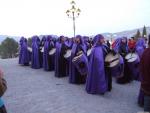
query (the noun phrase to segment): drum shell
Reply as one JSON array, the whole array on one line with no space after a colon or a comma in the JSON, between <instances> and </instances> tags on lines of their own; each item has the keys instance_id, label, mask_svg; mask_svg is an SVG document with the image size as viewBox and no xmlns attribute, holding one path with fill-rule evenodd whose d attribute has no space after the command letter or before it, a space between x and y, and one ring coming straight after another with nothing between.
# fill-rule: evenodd
<instances>
[{"instance_id":1,"label":"drum shell","mask_svg":"<svg viewBox=\"0 0 150 113\"><path fill-rule=\"evenodd\" d=\"M89 57L91 55L92 49L93 48L91 48L87 50L87 57Z\"/></svg>"},{"instance_id":2,"label":"drum shell","mask_svg":"<svg viewBox=\"0 0 150 113\"><path fill-rule=\"evenodd\" d=\"M128 62L128 66L130 69L133 76L133 79L138 80L140 80L140 72L139 68L140 58L138 56L138 60L137 58L134 62Z\"/></svg>"},{"instance_id":3,"label":"drum shell","mask_svg":"<svg viewBox=\"0 0 150 113\"><path fill-rule=\"evenodd\" d=\"M133 62L128 62L129 66L131 64L136 64L140 62L140 58L139 57Z\"/></svg>"},{"instance_id":4,"label":"drum shell","mask_svg":"<svg viewBox=\"0 0 150 113\"><path fill-rule=\"evenodd\" d=\"M109 63L110 64L106 66L110 68L116 67L119 63L120 57L120 55L118 54L114 55L111 53L109 53L105 58L105 63Z\"/></svg>"},{"instance_id":5,"label":"drum shell","mask_svg":"<svg viewBox=\"0 0 150 113\"><path fill-rule=\"evenodd\" d=\"M124 66L124 64L122 56L120 56L119 63L119 64L114 67L112 67L110 68L112 77L114 77L118 78L123 76Z\"/></svg>"},{"instance_id":6,"label":"drum shell","mask_svg":"<svg viewBox=\"0 0 150 113\"><path fill-rule=\"evenodd\" d=\"M88 60L85 54L82 54L77 60L73 61L74 66L77 68L78 72L82 75L86 75L88 72ZM82 68L80 67L80 63L84 63L84 67Z\"/></svg>"}]
</instances>

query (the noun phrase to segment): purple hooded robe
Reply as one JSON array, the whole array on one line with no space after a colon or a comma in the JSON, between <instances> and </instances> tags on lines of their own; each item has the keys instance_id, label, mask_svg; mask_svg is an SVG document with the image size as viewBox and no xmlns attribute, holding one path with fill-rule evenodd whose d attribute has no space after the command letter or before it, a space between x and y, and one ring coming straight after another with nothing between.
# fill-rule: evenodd
<instances>
[{"instance_id":1,"label":"purple hooded robe","mask_svg":"<svg viewBox=\"0 0 150 113\"><path fill-rule=\"evenodd\" d=\"M142 38L138 39L138 41L136 43L136 51L140 58L141 58L144 51L146 47L146 43L144 38Z\"/></svg>"},{"instance_id":2,"label":"purple hooded robe","mask_svg":"<svg viewBox=\"0 0 150 113\"><path fill-rule=\"evenodd\" d=\"M53 48L54 48L54 43L52 41L52 37L51 36L47 36L46 40L44 44L44 48L43 57L43 66L44 70L49 71L55 70L54 69L54 64L53 59L54 61L53 56L54 55L49 55L49 51Z\"/></svg>"},{"instance_id":3,"label":"purple hooded robe","mask_svg":"<svg viewBox=\"0 0 150 113\"><path fill-rule=\"evenodd\" d=\"M62 42L62 39L64 39L64 36L60 36L59 39L58 43L57 41L56 43L56 47L55 62L55 76L58 77L63 77L67 76L67 64L66 66L67 62L67 59L64 58L64 54L65 54L67 48L65 47L67 47L64 40L64 42Z\"/></svg>"},{"instance_id":4,"label":"purple hooded robe","mask_svg":"<svg viewBox=\"0 0 150 113\"><path fill-rule=\"evenodd\" d=\"M86 89L87 93L94 94L104 94L107 90L108 89L106 77L105 73L104 60L103 46L104 45L100 44L100 39L102 38L101 35L97 35L94 39L95 44L94 45L90 58L89 65L89 70L86 83Z\"/></svg>"},{"instance_id":5,"label":"purple hooded robe","mask_svg":"<svg viewBox=\"0 0 150 113\"><path fill-rule=\"evenodd\" d=\"M80 35L78 35L75 37L80 39L80 43L78 45L75 41L72 47L71 57L69 63L69 82L75 84L80 84L85 83L85 76L82 76L79 72L78 70L74 65L72 61L72 60L76 55L79 51L83 51L83 54L86 54L86 47L82 38Z\"/></svg>"},{"instance_id":6,"label":"purple hooded robe","mask_svg":"<svg viewBox=\"0 0 150 113\"><path fill-rule=\"evenodd\" d=\"M40 42L40 60L42 65L41 65L43 68L43 52L41 52L42 48L43 48L46 41L46 36L43 36L41 41Z\"/></svg>"},{"instance_id":7,"label":"purple hooded robe","mask_svg":"<svg viewBox=\"0 0 150 113\"><path fill-rule=\"evenodd\" d=\"M29 65L30 59L30 54L27 48L27 39L26 39L23 37L21 37L20 42L20 47L19 60L19 64L25 65Z\"/></svg>"},{"instance_id":8,"label":"purple hooded robe","mask_svg":"<svg viewBox=\"0 0 150 113\"><path fill-rule=\"evenodd\" d=\"M32 39L32 49L31 62L31 67L35 69L37 69L41 68L40 54L40 50L39 46L40 44L40 40L38 36L33 36Z\"/></svg>"}]
</instances>

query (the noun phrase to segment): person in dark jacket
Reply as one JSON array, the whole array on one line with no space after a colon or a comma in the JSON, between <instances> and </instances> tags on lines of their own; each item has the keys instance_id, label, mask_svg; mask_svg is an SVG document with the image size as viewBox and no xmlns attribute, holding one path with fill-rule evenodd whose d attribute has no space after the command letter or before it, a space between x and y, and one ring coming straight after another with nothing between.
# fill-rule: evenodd
<instances>
[{"instance_id":1,"label":"person in dark jacket","mask_svg":"<svg viewBox=\"0 0 150 113\"><path fill-rule=\"evenodd\" d=\"M149 41L148 45L149 43L149 48L145 49L145 50L141 58L141 60L140 67L142 80L141 81L141 89L144 94L144 111L146 112L150 112L150 40ZM149 39L150 39L150 35L149 34Z\"/></svg>"}]
</instances>

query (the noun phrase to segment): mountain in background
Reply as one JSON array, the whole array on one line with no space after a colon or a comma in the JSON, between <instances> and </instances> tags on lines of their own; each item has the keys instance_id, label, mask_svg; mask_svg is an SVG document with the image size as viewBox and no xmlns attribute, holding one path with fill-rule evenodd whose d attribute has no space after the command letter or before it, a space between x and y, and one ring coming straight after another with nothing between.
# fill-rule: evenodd
<instances>
[{"instance_id":1,"label":"mountain in background","mask_svg":"<svg viewBox=\"0 0 150 113\"><path fill-rule=\"evenodd\" d=\"M102 33L102 35L108 39L109 38L113 37L114 38L121 37L125 36L129 38L135 35L136 34L138 29L139 29L142 35L143 30L143 27L141 28L139 28L131 30L124 31L115 33ZM13 38L18 42L20 39L20 37L14 36L0 35L0 44L5 38L10 37L8 38ZM150 34L150 27L146 27L147 33L148 34ZM55 36L54 34L53 36L57 38L56 34ZM43 35L38 36L41 38ZM94 36L89 36L92 37Z\"/></svg>"},{"instance_id":2,"label":"mountain in background","mask_svg":"<svg viewBox=\"0 0 150 113\"><path fill-rule=\"evenodd\" d=\"M133 29L135 30L129 30L121 32L115 33L116 35L122 37L122 36L126 36L130 38L130 37L134 36L137 32L138 29ZM148 36L150 33L150 27L146 27L147 33ZM142 35L143 30L143 26L142 28L139 28L141 35Z\"/></svg>"},{"instance_id":3,"label":"mountain in background","mask_svg":"<svg viewBox=\"0 0 150 113\"><path fill-rule=\"evenodd\" d=\"M142 36L143 28L144 27L135 29L131 30L128 30L120 32L114 33L103 33L104 37L109 38L112 36L113 38L122 37L124 36L129 38L133 36L137 33L137 29L138 31L139 29ZM146 27L147 33L148 36L150 33L150 27Z\"/></svg>"}]
</instances>

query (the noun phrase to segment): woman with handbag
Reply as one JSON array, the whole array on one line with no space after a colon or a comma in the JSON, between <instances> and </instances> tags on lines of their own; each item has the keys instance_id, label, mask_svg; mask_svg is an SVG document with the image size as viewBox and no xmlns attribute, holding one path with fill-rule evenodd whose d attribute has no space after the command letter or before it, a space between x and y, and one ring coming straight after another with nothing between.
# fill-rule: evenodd
<instances>
[{"instance_id":1,"label":"woman with handbag","mask_svg":"<svg viewBox=\"0 0 150 113\"><path fill-rule=\"evenodd\" d=\"M7 88L7 84L4 78L3 77L3 73L0 68L0 113L7 113L4 103L1 97L2 97L5 92Z\"/></svg>"}]
</instances>

